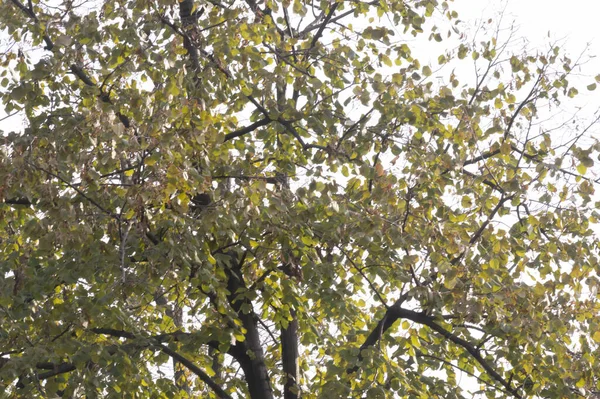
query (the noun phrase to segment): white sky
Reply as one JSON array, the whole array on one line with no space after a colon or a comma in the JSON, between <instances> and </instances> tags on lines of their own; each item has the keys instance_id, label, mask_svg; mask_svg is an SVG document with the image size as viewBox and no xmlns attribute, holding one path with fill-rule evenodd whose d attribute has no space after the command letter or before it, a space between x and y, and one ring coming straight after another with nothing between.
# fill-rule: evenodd
<instances>
[{"instance_id":1,"label":"white sky","mask_svg":"<svg viewBox=\"0 0 600 399\"><path fill-rule=\"evenodd\" d=\"M497 10L502 10L507 4L506 11L507 21L515 19L520 27L521 34L531 39L533 43L545 44L549 30L552 37L558 38L568 36L569 40L569 47L575 44L581 47L587 42L599 37L598 24L598 16L600 12L600 3L595 0L501 0L455 0L450 6L459 12L459 17L466 19L479 18L483 17L487 18L493 15ZM600 51L600 43L596 43L595 49Z\"/></svg>"},{"instance_id":2,"label":"white sky","mask_svg":"<svg viewBox=\"0 0 600 399\"><path fill-rule=\"evenodd\" d=\"M600 107L600 87L591 93L585 88L588 84L593 83L593 77L600 74L600 2L595 0L455 0L449 5L458 12L460 18L466 21L472 21L479 19L497 18L499 12L505 10L503 25L508 27L514 21L517 28L516 37L523 37L527 39L530 51L537 49L547 49L549 44L555 42L561 43L561 49L569 54L573 60L589 46L584 56L593 57L582 69L581 83L577 85L580 95L574 102L580 105L587 105L588 111L592 111Z\"/></svg>"}]
</instances>

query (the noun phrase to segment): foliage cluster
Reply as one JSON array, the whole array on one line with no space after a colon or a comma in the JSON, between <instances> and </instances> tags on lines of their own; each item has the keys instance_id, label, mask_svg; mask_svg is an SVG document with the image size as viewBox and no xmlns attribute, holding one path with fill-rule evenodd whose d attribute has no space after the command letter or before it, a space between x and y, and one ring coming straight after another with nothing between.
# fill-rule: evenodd
<instances>
[{"instance_id":1,"label":"foliage cluster","mask_svg":"<svg viewBox=\"0 0 600 399\"><path fill-rule=\"evenodd\" d=\"M0 4L0 27L10 42L1 58L0 99L8 112L26 123L2 134L0 155L0 387L15 397L142 397L358 398L589 397L600 392L598 270L594 165L600 146L591 136L597 125L553 127L541 116L578 94L569 81L576 64L553 45L546 53L515 52L493 32L482 41L460 40L458 17L447 2L434 0L294 0L72 1L9 0ZM413 36L453 45L429 66L415 58L410 45ZM475 67L474 76L464 76L452 67L469 59Z\"/></svg>"}]
</instances>

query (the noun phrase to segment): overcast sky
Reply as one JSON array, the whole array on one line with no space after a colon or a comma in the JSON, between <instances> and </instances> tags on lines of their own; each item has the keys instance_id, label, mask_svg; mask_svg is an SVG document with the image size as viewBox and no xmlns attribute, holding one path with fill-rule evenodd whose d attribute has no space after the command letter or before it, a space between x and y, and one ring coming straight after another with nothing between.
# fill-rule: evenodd
<instances>
[{"instance_id":1,"label":"overcast sky","mask_svg":"<svg viewBox=\"0 0 600 399\"><path fill-rule=\"evenodd\" d=\"M576 102L588 104L589 112L600 107L600 88L593 92L588 92L585 87L592 82L594 76L600 74L600 2L596 0L455 0L451 5L458 13L460 18L467 21L472 21L479 19L497 18L500 12L504 11L503 25L507 27L514 21L518 30L516 36L526 38L529 43L529 50L542 49L547 49L550 42L558 42L562 44L561 48L565 51L574 59L579 55L589 46L585 53L587 57L596 56L583 66L578 87L582 97Z\"/></svg>"}]
</instances>

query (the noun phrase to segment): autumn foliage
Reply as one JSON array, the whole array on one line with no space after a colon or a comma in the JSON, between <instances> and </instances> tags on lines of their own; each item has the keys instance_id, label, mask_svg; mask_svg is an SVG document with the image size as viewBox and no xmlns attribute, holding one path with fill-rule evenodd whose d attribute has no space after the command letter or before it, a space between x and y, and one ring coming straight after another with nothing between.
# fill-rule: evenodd
<instances>
[{"instance_id":1,"label":"autumn foliage","mask_svg":"<svg viewBox=\"0 0 600 399\"><path fill-rule=\"evenodd\" d=\"M529 51L514 47L494 20L475 38L465 34L451 3L433 0L324 1L184 0L53 1L7 0L0 5L0 25L4 46L1 57L0 100L5 109L0 144L0 387L9 397L264 398L589 398L600 393L597 209L595 164L600 150L596 124L561 124L549 116L579 93L570 79L577 64L556 45ZM443 52L419 61L413 42L447 44Z\"/></svg>"}]
</instances>

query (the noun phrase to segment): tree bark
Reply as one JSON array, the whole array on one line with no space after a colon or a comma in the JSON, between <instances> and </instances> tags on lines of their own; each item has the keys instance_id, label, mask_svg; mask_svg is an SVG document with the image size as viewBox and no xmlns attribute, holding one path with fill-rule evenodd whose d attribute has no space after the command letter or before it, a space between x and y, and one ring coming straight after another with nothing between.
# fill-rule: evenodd
<instances>
[{"instance_id":1,"label":"tree bark","mask_svg":"<svg viewBox=\"0 0 600 399\"><path fill-rule=\"evenodd\" d=\"M258 316L251 310L245 314L242 308L252 309L252 302L244 296L240 296L247 288L242 275L241 270L243 262L243 255L240 259L234 252L229 252L230 260L229 265L225 265L225 270L228 277L228 300L231 306L237 314L246 332L244 342L240 343L242 351L236 351L234 357L240 364L244 372L250 396L251 399L273 399L273 393L267 369L264 358L264 352L261 343L258 327Z\"/></svg>"},{"instance_id":2,"label":"tree bark","mask_svg":"<svg viewBox=\"0 0 600 399\"><path fill-rule=\"evenodd\" d=\"M282 368L285 376L284 391L284 399L298 399L300 395L298 383L299 372L298 357L298 322L295 310L290 311L292 318L287 327L281 329Z\"/></svg>"}]
</instances>

